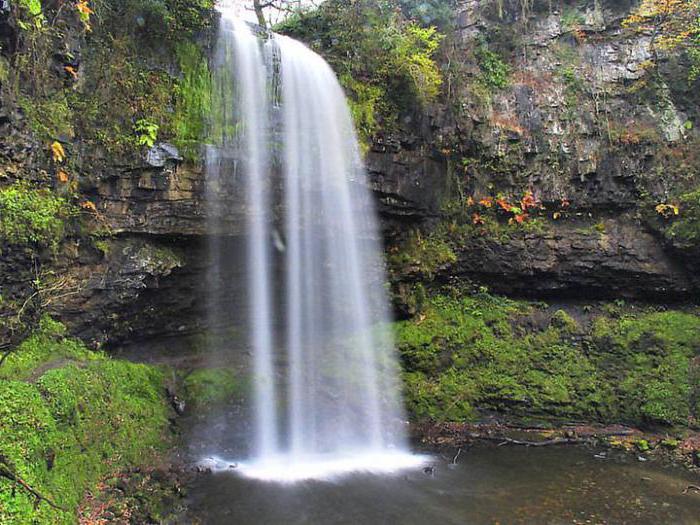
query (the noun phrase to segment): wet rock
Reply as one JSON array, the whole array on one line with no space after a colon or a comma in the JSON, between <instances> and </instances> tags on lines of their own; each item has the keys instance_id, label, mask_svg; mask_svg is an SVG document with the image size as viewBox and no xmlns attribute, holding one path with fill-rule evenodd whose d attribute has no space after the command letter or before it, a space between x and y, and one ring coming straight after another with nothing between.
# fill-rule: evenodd
<instances>
[{"instance_id":1,"label":"wet rock","mask_svg":"<svg viewBox=\"0 0 700 525\"><path fill-rule=\"evenodd\" d=\"M180 156L178 148L169 143L160 142L147 150L146 158L146 162L149 166L159 168L165 167L167 162L180 162L184 159Z\"/></svg>"}]
</instances>

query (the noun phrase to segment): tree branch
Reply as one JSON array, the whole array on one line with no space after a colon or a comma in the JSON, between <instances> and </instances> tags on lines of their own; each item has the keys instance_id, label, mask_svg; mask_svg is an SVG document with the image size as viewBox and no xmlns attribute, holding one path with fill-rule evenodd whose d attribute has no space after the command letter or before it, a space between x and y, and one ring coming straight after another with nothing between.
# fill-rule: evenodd
<instances>
[{"instance_id":1,"label":"tree branch","mask_svg":"<svg viewBox=\"0 0 700 525\"><path fill-rule=\"evenodd\" d=\"M31 494L36 499L37 503L44 500L48 505L57 510L68 512L68 509L58 505L49 498L45 496L36 490L9 468L1 456L0 458L0 477L3 477L15 483Z\"/></svg>"}]
</instances>

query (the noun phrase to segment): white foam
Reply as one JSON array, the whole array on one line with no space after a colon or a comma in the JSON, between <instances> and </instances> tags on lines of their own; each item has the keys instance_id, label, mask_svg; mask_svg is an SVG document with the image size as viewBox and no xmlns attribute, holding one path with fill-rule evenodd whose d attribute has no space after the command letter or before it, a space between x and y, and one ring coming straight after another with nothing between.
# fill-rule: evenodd
<instances>
[{"instance_id":1,"label":"white foam","mask_svg":"<svg viewBox=\"0 0 700 525\"><path fill-rule=\"evenodd\" d=\"M267 459L241 463L226 461L219 458L208 458L203 463L213 471L226 471L235 472L244 477L264 481L282 483L291 483L311 480L332 481L340 477L355 473L382 474L392 474L404 470L417 468L425 464L429 460L429 456L395 452L383 452L371 453L351 454L344 456L328 456L318 455L306 457L302 459L284 455L275 456Z\"/></svg>"}]
</instances>

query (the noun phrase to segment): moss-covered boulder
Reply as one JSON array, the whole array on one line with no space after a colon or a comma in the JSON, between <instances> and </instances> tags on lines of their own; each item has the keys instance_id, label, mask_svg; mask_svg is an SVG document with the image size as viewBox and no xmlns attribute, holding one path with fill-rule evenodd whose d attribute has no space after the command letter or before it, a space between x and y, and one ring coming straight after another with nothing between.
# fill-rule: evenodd
<instances>
[{"instance_id":1,"label":"moss-covered boulder","mask_svg":"<svg viewBox=\"0 0 700 525\"><path fill-rule=\"evenodd\" d=\"M503 415L559 420L622 422L637 424L697 424L700 384L691 364L700 351L700 318L696 312L660 311L627 308L621 317L612 317L599 307L581 324L562 309L551 312L541 305L497 297L485 293L467 294L457 292L434 295L424 300L422 310L414 319L397 323L397 341L404 367L408 408L414 418L444 421L461 421L475 418L481 412L494 411Z\"/></svg>"},{"instance_id":2,"label":"moss-covered boulder","mask_svg":"<svg viewBox=\"0 0 700 525\"><path fill-rule=\"evenodd\" d=\"M153 367L110 359L104 355L91 352L78 341L65 337L65 327L44 318L40 329L8 356L0 369L0 522L7 525L42 524L74 524L77 520L77 509L87 490L93 489L103 476L131 465L138 465L154 457L167 443L168 404L164 392L162 372ZM38 498L28 487L43 497Z\"/></svg>"}]
</instances>

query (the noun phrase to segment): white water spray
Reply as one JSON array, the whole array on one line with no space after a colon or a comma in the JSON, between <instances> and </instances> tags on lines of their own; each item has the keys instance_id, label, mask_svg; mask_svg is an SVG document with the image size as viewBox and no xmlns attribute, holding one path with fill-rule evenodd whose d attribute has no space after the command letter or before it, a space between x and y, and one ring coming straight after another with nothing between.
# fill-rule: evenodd
<instances>
[{"instance_id":1,"label":"white water spray","mask_svg":"<svg viewBox=\"0 0 700 525\"><path fill-rule=\"evenodd\" d=\"M422 459L408 454L402 422L397 368L388 323L389 319L375 209L366 182L350 114L340 85L326 61L302 44L283 36L263 39L224 9L217 51L217 93L213 106L214 135L221 145L209 149L208 166L216 166L216 178L226 177L219 157L241 157L247 216L247 268L250 341L254 357L254 456L240 467L245 474L265 479L288 480L323 477L353 470L389 471L418 464Z\"/></svg>"}]
</instances>

